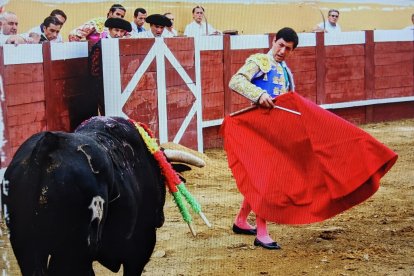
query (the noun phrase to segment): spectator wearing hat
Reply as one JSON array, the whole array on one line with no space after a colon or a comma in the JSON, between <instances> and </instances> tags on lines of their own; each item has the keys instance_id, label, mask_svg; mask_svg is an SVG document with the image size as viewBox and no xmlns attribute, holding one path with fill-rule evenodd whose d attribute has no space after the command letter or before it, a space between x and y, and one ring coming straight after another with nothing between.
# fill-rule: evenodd
<instances>
[{"instance_id":1,"label":"spectator wearing hat","mask_svg":"<svg viewBox=\"0 0 414 276\"><path fill-rule=\"evenodd\" d=\"M163 37L163 34L165 27L171 27L172 25L171 20L166 17L166 16L159 14L152 14L146 18L146 22L150 24L150 29L144 32L140 33L133 37L140 38L146 38Z\"/></svg>"},{"instance_id":2,"label":"spectator wearing hat","mask_svg":"<svg viewBox=\"0 0 414 276\"><path fill-rule=\"evenodd\" d=\"M54 16L55 17L62 23L61 27L63 27L64 23L66 22L67 18L66 14L61 10L59 9L54 9L50 14L50 16ZM35 33L41 35L43 32L43 27L44 27L43 23L39 25L35 27L34 27L27 32L29 33ZM52 42L63 42L63 39L60 33L58 33L57 37L54 39L49 41Z\"/></svg>"},{"instance_id":3,"label":"spectator wearing hat","mask_svg":"<svg viewBox=\"0 0 414 276\"><path fill-rule=\"evenodd\" d=\"M339 11L335 9L332 9L328 11L328 20L319 23L313 30L313 32L321 32L330 33L341 32L341 28L339 24L338 25L339 15Z\"/></svg>"},{"instance_id":4,"label":"spectator wearing hat","mask_svg":"<svg viewBox=\"0 0 414 276\"><path fill-rule=\"evenodd\" d=\"M185 36L190 36L192 37L204 35L216 35L221 34L220 32L207 23L207 19L205 16L205 11L203 7L201 6L197 6L192 9L193 22L192 22L186 26L184 33ZM205 22L203 20L204 18Z\"/></svg>"},{"instance_id":5,"label":"spectator wearing hat","mask_svg":"<svg viewBox=\"0 0 414 276\"><path fill-rule=\"evenodd\" d=\"M80 26L71 31L69 35L69 41L78 41L85 40L90 41L91 45L95 44L101 38L107 36L107 29L104 25L107 18L124 18L126 10L122 5L118 4L112 5L107 14L107 17L100 17L92 19Z\"/></svg>"},{"instance_id":6,"label":"spectator wearing hat","mask_svg":"<svg viewBox=\"0 0 414 276\"><path fill-rule=\"evenodd\" d=\"M146 30L144 27L144 25L146 21L147 15L147 11L143 8L136 8L134 12L134 17L133 21L129 22L131 23L132 31L132 36L134 36L134 32L136 34L146 31Z\"/></svg>"},{"instance_id":7,"label":"spectator wearing hat","mask_svg":"<svg viewBox=\"0 0 414 276\"><path fill-rule=\"evenodd\" d=\"M89 70L91 78L91 90L93 93L95 110L97 111L97 115L105 115L104 98L103 78L102 63L102 48L101 43L102 39L112 39L125 38L128 33L132 31L131 23L121 18L109 18L105 21L104 25L108 30L107 36L102 38L94 45L93 45L89 55Z\"/></svg>"},{"instance_id":8,"label":"spectator wearing hat","mask_svg":"<svg viewBox=\"0 0 414 276\"><path fill-rule=\"evenodd\" d=\"M163 15L165 16L170 20L172 24L171 27L165 27L162 36L165 37L174 37L178 35L177 30L174 29L174 22L175 18L174 15L170 12L168 12Z\"/></svg>"}]
</instances>

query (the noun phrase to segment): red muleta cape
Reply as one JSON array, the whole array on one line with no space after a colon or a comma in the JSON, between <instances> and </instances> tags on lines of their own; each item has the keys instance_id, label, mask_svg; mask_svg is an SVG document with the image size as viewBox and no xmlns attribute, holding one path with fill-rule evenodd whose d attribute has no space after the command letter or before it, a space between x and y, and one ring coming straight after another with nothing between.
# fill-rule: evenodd
<instances>
[{"instance_id":1,"label":"red muleta cape","mask_svg":"<svg viewBox=\"0 0 414 276\"><path fill-rule=\"evenodd\" d=\"M255 213L266 220L284 224L305 224L325 220L362 202L375 193L379 187L380 178L393 166L397 159L398 155L363 130L293 92L278 97L276 105L300 112L299 115L277 109L267 109L259 108L233 116L226 116L221 129L224 139L224 147L228 158L228 162L236 181L239 190L251 206Z\"/></svg>"}]
</instances>

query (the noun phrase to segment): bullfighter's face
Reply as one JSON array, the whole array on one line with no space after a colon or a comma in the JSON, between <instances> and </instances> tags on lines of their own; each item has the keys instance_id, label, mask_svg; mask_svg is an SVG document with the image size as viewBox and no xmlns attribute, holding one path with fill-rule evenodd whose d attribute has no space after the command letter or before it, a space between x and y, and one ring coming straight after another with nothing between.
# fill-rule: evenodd
<instances>
[{"instance_id":1,"label":"bullfighter's face","mask_svg":"<svg viewBox=\"0 0 414 276\"><path fill-rule=\"evenodd\" d=\"M283 39L284 38L279 38L277 41L276 38L275 38L273 42L272 49L272 55L276 62L280 62L284 61L287 56L294 50L294 42L288 42Z\"/></svg>"}]
</instances>

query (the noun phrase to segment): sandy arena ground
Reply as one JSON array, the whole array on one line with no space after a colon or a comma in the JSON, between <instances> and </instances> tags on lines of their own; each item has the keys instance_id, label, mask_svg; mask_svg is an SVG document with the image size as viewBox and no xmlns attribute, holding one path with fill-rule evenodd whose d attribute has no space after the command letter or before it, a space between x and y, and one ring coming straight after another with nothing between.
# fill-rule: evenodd
<instances>
[{"instance_id":1,"label":"sandy arena ground","mask_svg":"<svg viewBox=\"0 0 414 276\"><path fill-rule=\"evenodd\" d=\"M269 225L270 234L283 246L281 251L269 251L253 246L253 237L232 234L231 227L234 217L238 210L241 199L227 164L224 151L220 149L206 150L204 157L208 165L202 169L195 169L186 173L187 187L203 206L203 210L212 224L212 228L208 228L199 217L194 217L197 236L193 238L186 224L182 221L177 209L169 196L165 208L166 221L163 227L158 230L158 241L153 255L144 272L144 276L161 275L344 275L414 275L414 119L386 123L363 125L361 127L399 154L399 159L389 173L382 179L380 189L372 198L348 211L322 223L300 226ZM0 251L3 257L0 266L9 275L20 275L7 236L3 234ZM96 275L114 275L98 264L95 264Z\"/></svg>"}]
</instances>

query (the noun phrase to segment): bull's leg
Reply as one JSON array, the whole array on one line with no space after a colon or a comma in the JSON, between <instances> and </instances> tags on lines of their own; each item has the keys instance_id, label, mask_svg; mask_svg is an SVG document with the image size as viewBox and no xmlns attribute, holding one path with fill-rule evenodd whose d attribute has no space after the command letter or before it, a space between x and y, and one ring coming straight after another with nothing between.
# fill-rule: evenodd
<instances>
[{"instance_id":1,"label":"bull's leg","mask_svg":"<svg viewBox=\"0 0 414 276\"><path fill-rule=\"evenodd\" d=\"M74 275L85 276L95 276L94 272L92 268L92 261L78 258L72 258L65 254L63 255L53 255L50 259L49 263L48 276L70 276Z\"/></svg>"},{"instance_id":2,"label":"bull's leg","mask_svg":"<svg viewBox=\"0 0 414 276\"><path fill-rule=\"evenodd\" d=\"M156 228L151 228L153 229L148 229L144 231L138 236L136 246L135 254L131 254L127 261L126 260L123 266L124 270L123 276L132 276L141 275L143 271L145 266L148 262L151 256L155 246L156 240Z\"/></svg>"},{"instance_id":3,"label":"bull's leg","mask_svg":"<svg viewBox=\"0 0 414 276\"><path fill-rule=\"evenodd\" d=\"M50 257L48 269L48 276L71 276L75 275L84 276L90 276L94 275L92 264L92 258L88 247L86 243L78 241L72 239L69 243L62 243L59 248L54 250Z\"/></svg>"},{"instance_id":4,"label":"bull's leg","mask_svg":"<svg viewBox=\"0 0 414 276\"><path fill-rule=\"evenodd\" d=\"M14 249L14 252L23 276L29 275L32 276L44 276L48 274L46 272L47 268L47 260L48 256L46 255L42 257L39 257L37 252L33 250L26 250Z\"/></svg>"}]
</instances>

